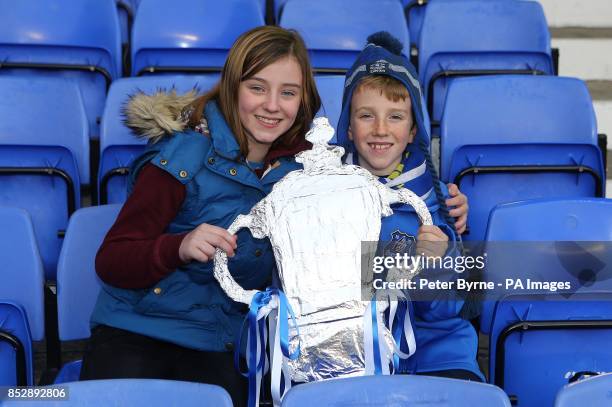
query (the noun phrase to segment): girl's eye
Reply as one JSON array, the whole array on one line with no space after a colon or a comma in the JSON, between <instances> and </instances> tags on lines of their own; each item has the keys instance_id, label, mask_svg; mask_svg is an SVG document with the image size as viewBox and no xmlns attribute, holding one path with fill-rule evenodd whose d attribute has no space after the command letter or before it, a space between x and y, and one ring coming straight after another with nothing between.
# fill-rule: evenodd
<instances>
[{"instance_id":1,"label":"girl's eye","mask_svg":"<svg viewBox=\"0 0 612 407\"><path fill-rule=\"evenodd\" d=\"M284 96L291 97L296 96L296 92L295 91L287 90L288 91L283 91L282 94Z\"/></svg>"},{"instance_id":2,"label":"girl's eye","mask_svg":"<svg viewBox=\"0 0 612 407\"><path fill-rule=\"evenodd\" d=\"M397 114L393 115L391 115L391 119L394 120L401 120L403 119L403 115Z\"/></svg>"},{"instance_id":3,"label":"girl's eye","mask_svg":"<svg viewBox=\"0 0 612 407\"><path fill-rule=\"evenodd\" d=\"M264 88L260 86L256 85L253 85L249 87L251 90L257 93L262 93L264 92Z\"/></svg>"}]
</instances>

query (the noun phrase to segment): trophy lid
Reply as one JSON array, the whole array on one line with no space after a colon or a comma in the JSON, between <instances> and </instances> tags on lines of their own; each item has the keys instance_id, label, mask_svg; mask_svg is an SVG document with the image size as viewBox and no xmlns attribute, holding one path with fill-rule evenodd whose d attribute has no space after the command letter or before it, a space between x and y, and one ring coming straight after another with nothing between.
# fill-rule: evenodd
<instances>
[{"instance_id":1,"label":"trophy lid","mask_svg":"<svg viewBox=\"0 0 612 407\"><path fill-rule=\"evenodd\" d=\"M341 159L344 154L344 148L327 144L334 135L335 131L326 117L318 117L313 120L313 124L311 128L304 137L313 144L312 149L299 153L296 157L296 161L303 164L305 173L320 169L324 167L342 167Z\"/></svg>"}]
</instances>

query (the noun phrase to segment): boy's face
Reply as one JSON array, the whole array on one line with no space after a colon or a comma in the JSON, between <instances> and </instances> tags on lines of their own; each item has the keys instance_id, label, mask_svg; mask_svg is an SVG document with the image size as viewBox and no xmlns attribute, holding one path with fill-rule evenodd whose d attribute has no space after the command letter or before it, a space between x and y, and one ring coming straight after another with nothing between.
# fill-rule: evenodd
<instances>
[{"instance_id":1,"label":"boy's face","mask_svg":"<svg viewBox=\"0 0 612 407\"><path fill-rule=\"evenodd\" d=\"M412 115L410 98L394 102L388 99L380 90L366 87L356 89L352 96L348 135L355 145L359 158L359 165L367 169L373 174L379 176L388 176L402 160L404 152L408 144L412 142L416 132Z\"/></svg>"}]
</instances>

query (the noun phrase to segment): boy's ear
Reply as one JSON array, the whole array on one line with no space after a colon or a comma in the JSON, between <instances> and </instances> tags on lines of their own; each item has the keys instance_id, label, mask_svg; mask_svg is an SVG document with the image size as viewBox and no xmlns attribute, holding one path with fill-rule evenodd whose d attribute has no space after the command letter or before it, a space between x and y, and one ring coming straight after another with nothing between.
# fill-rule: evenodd
<instances>
[{"instance_id":1,"label":"boy's ear","mask_svg":"<svg viewBox=\"0 0 612 407\"><path fill-rule=\"evenodd\" d=\"M353 138L352 129L350 125L349 126L347 130L347 133L349 140L353 141Z\"/></svg>"},{"instance_id":2,"label":"boy's ear","mask_svg":"<svg viewBox=\"0 0 612 407\"><path fill-rule=\"evenodd\" d=\"M417 132L417 126L415 122L412 127L409 134L410 134L410 142L413 142Z\"/></svg>"}]
</instances>

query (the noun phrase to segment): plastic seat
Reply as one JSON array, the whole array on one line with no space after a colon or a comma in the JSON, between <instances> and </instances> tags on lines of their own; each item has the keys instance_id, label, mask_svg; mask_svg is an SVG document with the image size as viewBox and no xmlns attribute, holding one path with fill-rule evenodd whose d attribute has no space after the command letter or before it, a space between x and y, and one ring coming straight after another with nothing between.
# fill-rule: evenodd
<instances>
[{"instance_id":1,"label":"plastic seat","mask_svg":"<svg viewBox=\"0 0 612 407\"><path fill-rule=\"evenodd\" d=\"M57 283L58 328L60 341L87 339L90 335L90 317L97 300L100 284L99 280L95 272L95 256L106 234L114 222L122 205L105 205L80 209L71 217L58 263ZM73 363L61 369L59 382L78 380L80 369L80 363Z\"/></svg>"},{"instance_id":2,"label":"plastic seat","mask_svg":"<svg viewBox=\"0 0 612 407\"><path fill-rule=\"evenodd\" d=\"M602 158L597 142L596 120L589 92L584 82L572 78L510 75L456 79L450 86L441 127L441 178L448 182L455 182L470 199L469 233L465 239L483 240L490 211L496 204L538 198L565 198L602 196L604 192L604 174Z\"/></svg>"},{"instance_id":3,"label":"plastic seat","mask_svg":"<svg viewBox=\"0 0 612 407\"><path fill-rule=\"evenodd\" d=\"M120 76L121 56L119 24L114 2L93 0L67 0L59 2L28 0L15 1L7 0L0 0L0 58L1 62L0 75L55 77L70 78L78 84L82 92L89 125L89 133L92 138L98 138L98 125L103 109L106 92L112 80Z\"/></svg>"},{"instance_id":4,"label":"plastic seat","mask_svg":"<svg viewBox=\"0 0 612 407\"><path fill-rule=\"evenodd\" d=\"M437 123L441 118L447 89L453 77L492 74L554 74L551 53L549 31L542 7L537 1L480 0L438 1L430 2L425 9L418 48L419 78L425 91L426 99L433 124Z\"/></svg>"},{"instance_id":5,"label":"plastic seat","mask_svg":"<svg viewBox=\"0 0 612 407\"><path fill-rule=\"evenodd\" d=\"M78 382L64 383L61 387L67 387L68 396L63 400L45 401L43 405L51 407L64 407L101 405L106 406L139 406L162 407L198 407L204 405L224 407L232 407L231 397L223 388L213 385L190 382L147 379L114 379L112 380L91 380ZM4 402L3 406L24 407L36 407L41 405L41 401L13 400ZM53 389L54 385L48 388Z\"/></svg>"},{"instance_id":6,"label":"plastic seat","mask_svg":"<svg viewBox=\"0 0 612 407\"><path fill-rule=\"evenodd\" d=\"M130 164L142 151L146 142L136 137L123 123L121 110L129 96L139 91L150 94L160 89L168 90L175 88L179 94L196 88L203 92L207 91L215 85L219 78L218 74L210 74L205 76L172 76L168 75L133 78L125 78L114 82L109 92L101 126L100 147L100 163L98 179L99 196L101 204L112 203L123 203L126 198L126 190L127 176Z\"/></svg>"},{"instance_id":7,"label":"plastic seat","mask_svg":"<svg viewBox=\"0 0 612 407\"><path fill-rule=\"evenodd\" d=\"M316 116L325 116L329 119L329 123L336 129L341 111L342 101L344 86L344 76L340 75L317 75L315 78L317 89L321 98L321 107ZM332 143L335 142L337 136L335 133Z\"/></svg>"},{"instance_id":8,"label":"plastic seat","mask_svg":"<svg viewBox=\"0 0 612 407\"><path fill-rule=\"evenodd\" d=\"M558 390L581 371L612 371L612 355L606 351L612 332L612 272L604 267L612 261L612 216L612 199L587 199L526 201L497 206L491 213L486 240L487 259L485 276L488 281L503 282L507 278L543 282L558 281L571 283L571 289L554 292L513 286L499 296L487 294L481 317L481 329L490 335L489 377L491 382L503 388L520 405L551 405Z\"/></svg>"},{"instance_id":9,"label":"plastic seat","mask_svg":"<svg viewBox=\"0 0 612 407\"><path fill-rule=\"evenodd\" d=\"M292 388L285 396L282 403L282 407L307 407L315 405L319 407L345 405L374 406L409 406L414 405L468 407L467 406L509 407L510 403L504 392L500 389L494 386L486 384L461 380L433 377L409 375L411 376L373 376L336 379L303 384Z\"/></svg>"},{"instance_id":10,"label":"plastic seat","mask_svg":"<svg viewBox=\"0 0 612 407\"><path fill-rule=\"evenodd\" d=\"M375 8L372 1L366 0L331 0L325 1L291 0L284 5L279 25L283 27L297 30L303 37L309 52L313 69L318 73L337 73L344 74L353 64L357 56L365 46L367 37L375 32L384 30L389 32L401 41L404 46L404 54L409 55L409 35L401 3L396 0L380 0L375 2Z\"/></svg>"},{"instance_id":11,"label":"plastic seat","mask_svg":"<svg viewBox=\"0 0 612 407\"><path fill-rule=\"evenodd\" d=\"M235 40L243 33L258 26L264 25L264 18L258 0L226 0L222 2L211 0L180 0L170 3L165 0L148 0L140 4L134 23L132 35L132 76L139 76L145 73L195 73L220 72L224 64L228 52Z\"/></svg>"},{"instance_id":12,"label":"plastic seat","mask_svg":"<svg viewBox=\"0 0 612 407\"><path fill-rule=\"evenodd\" d=\"M33 385L33 362L31 341L42 341L45 336L43 291L44 273L35 238L31 219L27 212L18 208L0 207L0 223L4 231L0 240L0 257L2 261L0 272L0 349L0 385L10 386L21 385Z\"/></svg>"},{"instance_id":13,"label":"plastic seat","mask_svg":"<svg viewBox=\"0 0 612 407\"><path fill-rule=\"evenodd\" d=\"M610 390L612 387L612 374L608 373L586 379L564 386L562 390L556 395L554 407L581 407L586 405L593 406L605 406L610 404L611 399Z\"/></svg>"},{"instance_id":14,"label":"plastic seat","mask_svg":"<svg viewBox=\"0 0 612 407\"><path fill-rule=\"evenodd\" d=\"M33 78L0 77L0 93L4 96L0 101L0 205L21 207L27 210L32 217L40 251L48 279L54 279L57 259L62 241L61 235L65 229L69 216L80 204L80 186L89 180L89 148L87 122L80 92L76 84L66 80Z\"/></svg>"}]
</instances>

